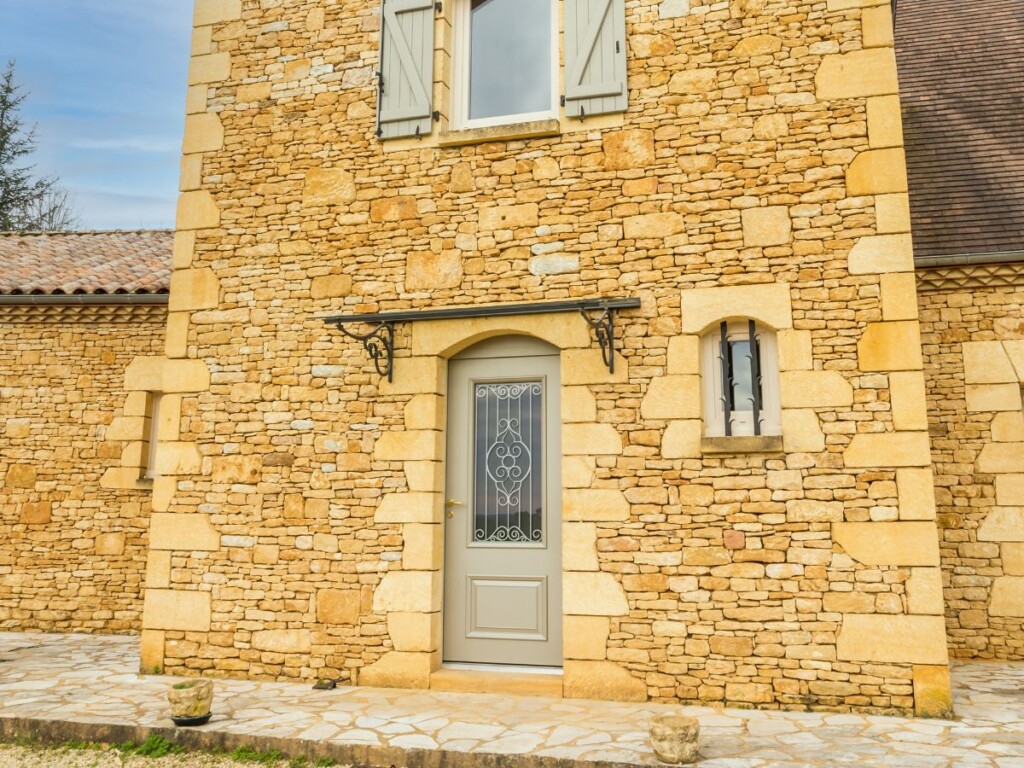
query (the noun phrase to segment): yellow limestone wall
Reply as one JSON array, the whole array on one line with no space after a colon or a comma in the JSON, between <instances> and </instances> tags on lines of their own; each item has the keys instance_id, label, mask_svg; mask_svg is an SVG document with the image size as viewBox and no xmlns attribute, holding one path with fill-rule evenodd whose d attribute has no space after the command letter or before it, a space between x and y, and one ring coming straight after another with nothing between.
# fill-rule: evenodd
<instances>
[{"instance_id":1,"label":"yellow limestone wall","mask_svg":"<svg viewBox=\"0 0 1024 768\"><path fill-rule=\"evenodd\" d=\"M560 135L440 148L434 138L383 146L373 138L379 6L362 2L200 0L197 7L167 352L168 364L197 363L184 384L169 467L156 487L145 620L143 668L270 678L334 677L363 684L427 687L440 662L441 542L446 358L475 340L511 332L529 332L562 348L566 631L564 696L937 713L948 709L949 683L896 74L888 0L745 0L657 4L627 0L630 109L617 119L563 122ZM779 334L784 444L706 453L701 441L698 335L736 313L755 315ZM621 357L611 377L578 315L414 325L400 327L394 385L382 384L361 347L321 324L327 314L605 295L638 295L643 307L620 315ZM446 115L450 16L439 19L437 105Z\"/></svg>"},{"instance_id":2,"label":"yellow limestone wall","mask_svg":"<svg viewBox=\"0 0 1024 768\"><path fill-rule=\"evenodd\" d=\"M127 450L118 424L126 396L124 370L135 356L158 354L163 347L166 313L163 308L99 307L26 307L0 307L0 539L0 630L122 633L141 629L142 575L145 563L150 494L145 486L114 488L102 483L105 474L119 470ZM135 479L142 458L135 454Z\"/></svg>"},{"instance_id":3,"label":"yellow limestone wall","mask_svg":"<svg viewBox=\"0 0 1024 768\"><path fill-rule=\"evenodd\" d=\"M921 314L936 481L941 550L946 600L946 618L951 654L959 658L1024 660L1024 407L1020 398L1024 384L1024 278L1017 277L1016 284L927 291L921 298ZM970 276L984 270L965 268Z\"/></svg>"}]
</instances>

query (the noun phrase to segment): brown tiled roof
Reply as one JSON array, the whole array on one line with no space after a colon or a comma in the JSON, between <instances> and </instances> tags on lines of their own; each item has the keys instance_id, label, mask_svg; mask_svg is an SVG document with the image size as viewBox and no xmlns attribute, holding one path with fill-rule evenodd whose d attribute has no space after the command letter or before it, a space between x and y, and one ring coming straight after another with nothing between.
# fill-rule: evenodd
<instances>
[{"instance_id":1,"label":"brown tiled roof","mask_svg":"<svg viewBox=\"0 0 1024 768\"><path fill-rule=\"evenodd\" d=\"M166 293L169 289L174 232L159 230L143 231L72 232L62 233L0 233L0 294L73 294Z\"/></svg>"},{"instance_id":2,"label":"brown tiled roof","mask_svg":"<svg viewBox=\"0 0 1024 768\"><path fill-rule=\"evenodd\" d=\"M921 259L1024 251L1024 0L899 0L896 28L897 44L916 258Z\"/></svg>"}]
</instances>

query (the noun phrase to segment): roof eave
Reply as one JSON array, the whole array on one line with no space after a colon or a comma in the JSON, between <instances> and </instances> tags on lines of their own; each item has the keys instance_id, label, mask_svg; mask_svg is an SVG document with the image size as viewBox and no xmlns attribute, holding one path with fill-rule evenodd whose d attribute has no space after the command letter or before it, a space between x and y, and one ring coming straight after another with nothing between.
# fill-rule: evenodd
<instances>
[{"instance_id":1,"label":"roof eave","mask_svg":"<svg viewBox=\"0 0 1024 768\"><path fill-rule=\"evenodd\" d=\"M945 256L915 257L915 268L922 269L955 266L1004 263L1024 261L1024 250L987 253L971 253Z\"/></svg>"},{"instance_id":2,"label":"roof eave","mask_svg":"<svg viewBox=\"0 0 1024 768\"><path fill-rule=\"evenodd\" d=\"M161 294L8 294L0 295L0 306L109 306L126 305L149 306L166 305L169 301L169 293Z\"/></svg>"}]
</instances>

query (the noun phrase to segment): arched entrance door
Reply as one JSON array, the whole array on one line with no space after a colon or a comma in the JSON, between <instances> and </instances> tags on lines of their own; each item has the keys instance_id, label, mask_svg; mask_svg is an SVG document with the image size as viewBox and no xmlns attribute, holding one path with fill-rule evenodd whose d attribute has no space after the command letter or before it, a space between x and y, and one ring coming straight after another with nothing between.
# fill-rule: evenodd
<instances>
[{"instance_id":1,"label":"arched entrance door","mask_svg":"<svg viewBox=\"0 0 1024 768\"><path fill-rule=\"evenodd\" d=\"M561 667L562 661L561 583L561 459L559 387L560 360L557 348L527 337L508 337L480 343L453 359L449 365L445 551L444 661L451 662Z\"/></svg>"}]
</instances>

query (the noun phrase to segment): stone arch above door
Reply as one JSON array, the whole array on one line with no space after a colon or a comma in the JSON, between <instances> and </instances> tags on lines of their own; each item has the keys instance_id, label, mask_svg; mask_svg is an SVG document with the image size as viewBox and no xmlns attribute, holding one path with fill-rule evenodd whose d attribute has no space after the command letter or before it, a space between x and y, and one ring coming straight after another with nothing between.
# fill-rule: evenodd
<instances>
[{"instance_id":1,"label":"stone arch above door","mask_svg":"<svg viewBox=\"0 0 1024 768\"><path fill-rule=\"evenodd\" d=\"M475 342L470 346L451 356L451 360L486 358L500 358L530 356L559 356L562 350L554 344L535 336L521 333L511 334L507 333L495 336L490 336L482 340Z\"/></svg>"},{"instance_id":2,"label":"stone arch above door","mask_svg":"<svg viewBox=\"0 0 1024 768\"><path fill-rule=\"evenodd\" d=\"M574 348L591 348L593 344L590 328L574 313L457 319L414 324L412 332L412 352L414 356L429 355L450 359L482 342L499 337L530 337L544 342L559 350Z\"/></svg>"}]
</instances>

